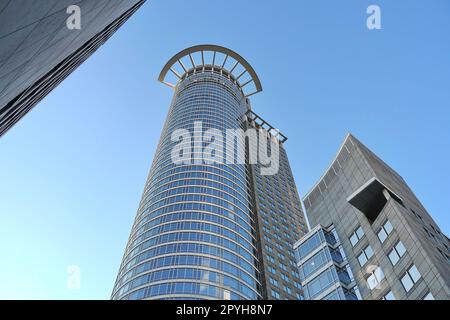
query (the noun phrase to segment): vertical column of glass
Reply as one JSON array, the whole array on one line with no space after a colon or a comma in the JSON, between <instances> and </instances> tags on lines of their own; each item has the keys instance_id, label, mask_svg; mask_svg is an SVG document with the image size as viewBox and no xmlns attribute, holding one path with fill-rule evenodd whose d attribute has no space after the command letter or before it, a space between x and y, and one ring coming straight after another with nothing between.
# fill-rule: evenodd
<instances>
[{"instance_id":1,"label":"vertical column of glass","mask_svg":"<svg viewBox=\"0 0 450 320\"><path fill-rule=\"evenodd\" d=\"M206 164L201 161L201 154L194 154L195 162L188 164L173 164L171 157L172 148L179 142L171 142L171 134L178 129L187 129L193 135L195 122L202 122L203 131L213 128L225 133L227 129L242 128L241 119L247 108L244 97L238 87L226 77L210 71L190 74L179 83L166 121L139 208L113 292L113 299L257 299L261 297L258 279L254 224L251 203L251 194L248 183L249 175L245 164Z\"/></svg>"}]
</instances>

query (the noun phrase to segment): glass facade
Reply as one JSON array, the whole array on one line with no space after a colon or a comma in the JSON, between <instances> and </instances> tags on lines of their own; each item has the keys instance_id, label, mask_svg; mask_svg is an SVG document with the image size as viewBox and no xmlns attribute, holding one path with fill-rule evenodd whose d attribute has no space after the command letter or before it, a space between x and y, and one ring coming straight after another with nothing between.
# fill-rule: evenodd
<instances>
[{"instance_id":1,"label":"glass facade","mask_svg":"<svg viewBox=\"0 0 450 320\"><path fill-rule=\"evenodd\" d=\"M319 225L312 230L294 245L295 254L302 284L304 292L305 299L312 300L356 300L360 299L358 287L356 287L352 272L350 268L336 232L333 226L325 228Z\"/></svg>"},{"instance_id":2,"label":"glass facade","mask_svg":"<svg viewBox=\"0 0 450 320\"><path fill-rule=\"evenodd\" d=\"M278 173L270 176L261 175L259 165L249 163L249 150L253 142L249 140L244 153L238 152L239 143L227 144L228 140L206 139L205 134L211 130L225 134L230 130L256 128L254 121L247 118L251 109L248 96L262 90L259 80L253 70L243 58L226 48L209 45L202 45L186 49L175 56L166 64L158 80L175 88L174 95L154 158L112 294L112 299L224 299L228 300L267 299L302 299L302 291L292 245L295 240L305 233L306 227L300 201L282 142L280 142L280 161ZM204 161L205 149L212 145L223 147L223 153L215 153L216 162ZM167 71L172 71L178 78L176 85L169 84L165 80ZM183 155L189 149L189 161L174 162L174 149L177 155ZM214 50L212 64L205 64L204 50ZM256 92L245 93L243 87L251 81L255 82ZM189 56L192 67L188 70L181 60L183 54ZM189 133L190 139L178 139L180 128ZM235 58L230 71L225 70L225 61ZM216 64L219 52L226 55L221 66ZM231 72L241 63L245 70L239 70L237 76ZM245 73L249 73L253 79L237 81ZM182 68L182 72L172 69L177 62ZM270 130L263 128L276 139ZM203 62L196 66L194 60Z\"/></svg>"},{"instance_id":3,"label":"glass facade","mask_svg":"<svg viewBox=\"0 0 450 320\"><path fill-rule=\"evenodd\" d=\"M177 143L171 140L172 133L178 129L187 129L195 140L198 133L195 128L195 122L201 122L203 131L213 128L225 133L227 129L245 128L240 120L247 109L246 100L237 86L229 79L219 73L200 72L188 75L178 84L161 137L126 251L113 293L113 299L172 298L256 299L261 298L255 232L254 213L252 205L252 193L249 182L248 167L244 164L204 164L201 154L192 153L192 164L177 164L172 162L171 153Z\"/></svg>"}]
</instances>

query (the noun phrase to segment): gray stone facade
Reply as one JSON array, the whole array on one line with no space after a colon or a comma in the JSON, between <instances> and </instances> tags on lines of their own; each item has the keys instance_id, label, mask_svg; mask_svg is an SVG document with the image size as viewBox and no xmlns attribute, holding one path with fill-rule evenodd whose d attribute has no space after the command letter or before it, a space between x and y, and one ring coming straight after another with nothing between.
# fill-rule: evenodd
<instances>
[{"instance_id":1,"label":"gray stone facade","mask_svg":"<svg viewBox=\"0 0 450 320\"><path fill-rule=\"evenodd\" d=\"M406 299L450 299L450 240L442 232L401 176L397 173L353 136L348 134L335 160L316 185L303 200L308 217L312 227L319 225L325 226L334 225L343 247L363 299L381 299L385 298Z\"/></svg>"}]
</instances>

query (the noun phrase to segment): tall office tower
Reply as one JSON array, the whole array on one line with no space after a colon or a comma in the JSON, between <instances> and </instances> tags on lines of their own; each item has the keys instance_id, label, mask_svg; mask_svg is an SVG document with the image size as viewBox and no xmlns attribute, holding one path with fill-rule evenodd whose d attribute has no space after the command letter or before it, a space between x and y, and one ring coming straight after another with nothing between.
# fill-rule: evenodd
<instances>
[{"instance_id":1,"label":"tall office tower","mask_svg":"<svg viewBox=\"0 0 450 320\"><path fill-rule=\"evenodd\" d=\"M94 52L143 4L146 0L48 0L44 1L28 0L6 0L0 2L0 137L13 126L53 89Z\"/></svg>"},{"instance_id":2,"label":"tall office tower","mask_svg":"<svg viewBox=\"0 0 450 320\"><path fill-rule=\"evenodd\" d=\"M293 249L293 245L297 239L305 234L308 230L298 194L284 146L282 141L280 147L280 164L278 173L274 175L260 175L260 164L252 166L253 184L257 216L261 252L260 256L263 284L263 295L265 299L276 299L303 300L303 295L300 280ZM268 123L262 119L250 110L249 115L250 125L254 125L258 128ZM270 125L266 125L269 130L271 130ZM281 140L286 142L286 137Z\"/></svg>"},{"instance_id":3,"label":"tall office tower","mask_svg":"<svg viewBox=\"0 0 450 320\"><path fill-rule=\"evenodd\" d=\"M112 294L113 299L297 299L302 297L292 246L294 241L306 231L300 202L283 145L286 138L251 110L249 96L261 91L261 84L253 68L238 54L226 48L213 45L199 45L183 50L169 60L159 76L159 80L173 88L175 92L161 136ZM278 173L266 176L261 170L265 165L252 164L249 160L254 155L250 151L253 146L250 139L241 155L235 143L228 144L228 139L211 139L207 132L226 133L241 129L244 133L256 128L269 135L258 133L269 141L280 141ZM229 157L237 161L208 163L204 158L204 150L209 142L225 148L225 152L216 154L220 160ZM190 155L187 162L173 161L174 154Z\"/></svg>"},{"instance_id":4,"label":"tall office tower","mask_svg":"<svg viewBox=\"0 0 450 320\"><path fill-rule=\"evenodd\" d=\"M450 299L450 240L445 236L402 178L392 169L353 136L348 135L331 165L319 181L303 200L311 226L321 225L326 227L333 225L340 240L358 288L363 299ZM329 282L321 282L322 290L327 288Z\"/></svg>"}]
</instances>

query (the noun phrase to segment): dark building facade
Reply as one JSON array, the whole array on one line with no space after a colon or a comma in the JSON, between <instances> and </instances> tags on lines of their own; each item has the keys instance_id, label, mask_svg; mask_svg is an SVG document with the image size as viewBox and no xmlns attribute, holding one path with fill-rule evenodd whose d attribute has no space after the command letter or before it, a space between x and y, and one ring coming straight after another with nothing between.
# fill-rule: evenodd
<instances>
[{"instance_id":1,"label":"dark building facade","mask_svg":"<svg viewBox=\"0 0 450 320\"><path fill-rule=\"evenodd\" d=\"M235 52L223 47L212 45L200 45L185 49L171 58L161 72L159 80L172 87L175 91L129 239L112 294L112 299L301 299L302 294L292 246L295 241L306 232L306 228L301 205L283 145L287 138L275 130L251 110L249 97L263 89L255 72L248 62ZM251 128L263 128L271 140L280 141L278 174L262 175L260 165L249 163L249 141L241 163L206 163L196 148L196 138L204 137L203 131L214 130L221 132L237 129L245 131ZM174 132L182 128L194 137L185 144L192 156L187 163L174 163L172 156L178 142L173 140ZM235 150L234 146L225 150L222 160ZM203 129L197 130L200 121ZM225 142L215 140L220 146Z\"/></svg>"},{"instance_id":2,"label":"dark building facade","mask_svg":"<svg viewBox=\"0 0 450 320\"><path fill-rule=\"evenodd\" d=\"M312 227L319 225L327 227L333 225L341 242L362 299L410 299L414 300L425 299L450 299L450 240L442 232L401 176L392 169L352 135L348 135L331 165L316 185L303 199L308 218Z\"/></svg>"},{"instance_id":3,"label":"dark building facade","mask_svg":"<svg viewBox=\"0 0 450 320\"><path fill-rule=\"evenodd\" d=\"M0 2L0 137L24 116L41 100L105 42L146 0L129 0L48 0L44 1L28 0L6 0ZM70 17L72 11L67 12L67 8L73 4L80 8L80 29L71 29L67 27L67 21Z\"/></svg>"}]
</instances>

